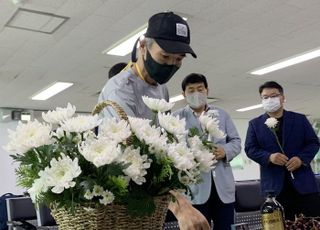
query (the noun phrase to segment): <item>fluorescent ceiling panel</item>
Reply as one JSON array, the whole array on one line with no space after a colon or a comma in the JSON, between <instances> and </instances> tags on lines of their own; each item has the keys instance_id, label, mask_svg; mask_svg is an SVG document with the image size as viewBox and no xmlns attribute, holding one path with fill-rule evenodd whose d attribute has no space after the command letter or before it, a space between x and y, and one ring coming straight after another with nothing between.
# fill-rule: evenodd
<instances>
[{"instance_id":1,"label":"fluorescent ceiling panel","mask_svg":"<svg viewBox=\"0 0 320 230\"><path fill-rule=\"evenodd\" d=\"M147 29L147 25L144 25L137 30L127 36L121 40L102 52L104 54L120 56L124 56L128 54L132 51L134 45L138 38L145 34Z\"/></svg>"},{"instance_id":2,"label":"fluorescent ceiling panel","mask_svg":"<svg viewBox=\"0 0 320 230\"><path fill-rule=\"evenodd\" d=\"M250 74L255 75L262 75L281 69L300 63L316 58L320 56L320 48L314 50L306 52L302 54L297 55L293 57L276 62L269 65L250 72Z\"/></svg>"},{"instance_id":3,"label":"fluorescent ceiling panel","mask_svg":"<svg viewBox=\"0 0 320 230\"><path fill-rule=\"evenodd\" d=\"M32 96L31 100L46 100L53 96L70 87L74 84L73 83L65 82L57 82L52 85L36 94L37 95Z\"/></svg>"},{"instance_id":4,"label":"fluorescent ceiling panel","mask_svg":"<svg viewBox=\"0 0 320 230\"><path fill-rule=\"evenodd\" d=\"M258 104L256 105L255 105L239 109L238 109L235 111L242 112L243 112L251 110L257 109L262 107L262 104Z\"/></svg>"},{"instance_id":5,"label":"fluorescent ceiling panel","mask_svg":"<svg viewBox=\"0 0 320 230\"><path fill-rule=\"evenodd\" d=\"M175 102L180 101L184 99L184 96L182 94L174 96L169 99L169 102L173 102L171 103Z\"/></svg>"},{"instance_id":6,"label":"fluorescent ceiling panel","mask_svg":"<svg viewBox=\"0 0 320 230\"><path fill-rule=\"evenodd\" d=\"M18 8L18 9L6 24L7 25L4 26L13 28L26 30L50 34L54 33L58 28L62 26L62 24L66 22L69 18L64 16L61 16L46 12L32 10L20 8Z\"/></svg>"}]
</instances>

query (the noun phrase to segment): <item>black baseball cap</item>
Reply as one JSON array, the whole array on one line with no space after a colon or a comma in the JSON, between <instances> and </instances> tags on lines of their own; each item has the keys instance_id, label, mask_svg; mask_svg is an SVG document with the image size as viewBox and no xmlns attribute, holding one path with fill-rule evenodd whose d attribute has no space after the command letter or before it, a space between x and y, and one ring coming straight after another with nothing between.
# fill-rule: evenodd
<instances>
[{"instance_id":1,"label":"black baseball cap","mask_svg":"<svg viewBox=\"0 0 320 230\"><path fill-rule=\"evenodd\" d=\"M147 33L146 31L145 37L153 38L162 49L169 53L190 53L195 59L197 56L190 46L190 30L188 25L186 21L181 17L177 15L172 12L163 12L154 15L149 19L148 24Z\"/></svg>"}]
</instances>

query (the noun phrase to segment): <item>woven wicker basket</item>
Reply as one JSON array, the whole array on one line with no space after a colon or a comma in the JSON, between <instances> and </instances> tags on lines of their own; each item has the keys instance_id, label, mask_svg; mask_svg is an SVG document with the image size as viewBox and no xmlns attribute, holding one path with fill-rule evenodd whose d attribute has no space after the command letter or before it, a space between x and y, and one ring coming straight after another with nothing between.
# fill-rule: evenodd
<instances>
[{"instance_id":1,"label":"woven wicker basket","mask_svg":"<svg viewBox=\"0 0 320 230\"><path fill-rule=\"evenodd\" d=\"M116 204L112 204L105 206L89 205L77 205L75 208L75 213L71 213L67 208L60 208L55 204L51 205L51 213L59 226L59 230L122 230L126 229L147 230L152 230L163 229L164 222L170 200L172 196L168 194L166 195L154 197L154 200L156 208L155 212L151 216L139 217L133 217L128 214L125 205ZM99 114L105 107L110 106L115 110L121 119L128 120L127 116L123 109L116 103L111 101L104 101L96 106L91 114ZM127 143L131 141L128 137Z\"/></svg>"},{"instance_id":2,"label":"woven wicker basket","mask_svg":"<svg viewBox=\"0 0 320 230\"><path fill-rule=\"evenodd\" d=\"M53 205L51 208L51 213L59 226L59 230L122 230L126 229L141 230L157 230L163 229L166 214L171 197L170 195L154 197L156 208L155 212L151 216L139 217L132 217L128 214L125 206L121 205L113 204L105 206L96 207L82 206L77 206L74 215L68 210L64 208L59 208Z\"/></svg>"}]
</instances>

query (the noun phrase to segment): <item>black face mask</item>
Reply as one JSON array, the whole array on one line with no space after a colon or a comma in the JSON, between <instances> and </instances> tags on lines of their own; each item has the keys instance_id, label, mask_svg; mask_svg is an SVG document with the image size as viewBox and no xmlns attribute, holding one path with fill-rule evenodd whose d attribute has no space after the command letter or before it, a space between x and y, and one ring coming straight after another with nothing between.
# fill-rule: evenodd
<instances>
[{"instance_id":1,"label":"black face mask","mask_svg":"<svg viewBox=\"0 0 320 230\"><path fill-rule=\"evenodd\" d=\"M147 51L146 60L144 60L144 65L146 70L151 78L157 82L158 84L162 84L167 83L179 68L175 65L160 64L154 60L148 50Z\"/></svg>"}]
</instances>

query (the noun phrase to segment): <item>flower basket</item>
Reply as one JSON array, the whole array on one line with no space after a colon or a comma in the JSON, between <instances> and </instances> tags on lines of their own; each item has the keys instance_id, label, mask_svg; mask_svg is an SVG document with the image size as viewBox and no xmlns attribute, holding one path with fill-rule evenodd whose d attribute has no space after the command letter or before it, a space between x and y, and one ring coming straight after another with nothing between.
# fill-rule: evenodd
<instances>
[{"instance_id":1,"label":"flower basket","mask_svg":"<svg viewBox=\"0 0 320 230\"><path fill-rule=\"evenodd\" d=\"M121 230L125 229L150 230L162 229L169 203L171 199L171 195L167 195L163 196L155 197L154 202L155 200L156 210L151 216L139 217L133 217L128 214L125 206L123 205L112 204L105 206L95 207L95 205L89 206L76 206L74 214L64 208L60 208L53 204L51 208L51 213L59 226L59 230Z\"/></svg>"},{"instance_id":2,"label":"flower basket","mask_svg":"<svg viewBox=\"0 0 320 230\"><path fill-rule=\"evenodd\" d=\"M106 101L96 105L91 115L75 115L76 108L70 104L65 108L58 107L54 110L41 114L45 122L40 122L36 120L25 123L19 122L15 131L9 129L9 142L5 148L14 160L20 164L16 171L19 185L27 189L33 202L37 204L44 203L51 207L53 216L61 230L77 229L81 230L120 229L162 229L169 202L171 201L170 191L175 190L190 194L190 185L198 183L201 179L201 173L209 171L215 161L212 152L213 143L205 140L195 130L191 132L185 129L185 120L165 112L172 108L173 104L157 99L143 97L144 101L155 114L154 120L132 117L128 117L124 110L117 104L111 101ZM207 133L213 136L221 134L216 121L204 115L201 120ZM111 106L120 119L112 118L104 120L103 124L98 115L106 106ZM92 130L99 125L99 133L95 134Z\"/></svg>"}]
</instances>

